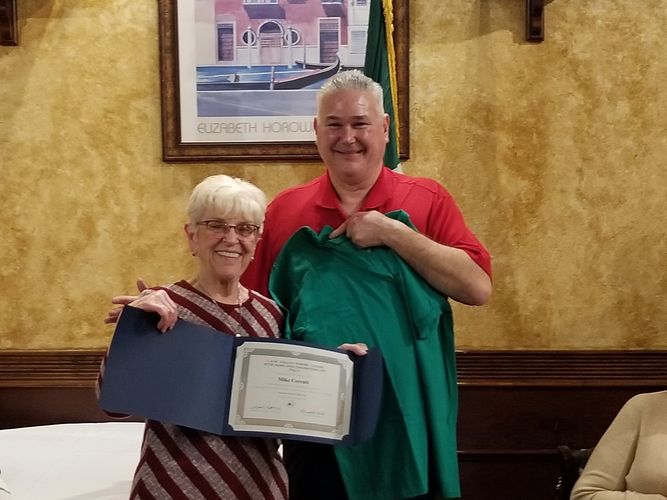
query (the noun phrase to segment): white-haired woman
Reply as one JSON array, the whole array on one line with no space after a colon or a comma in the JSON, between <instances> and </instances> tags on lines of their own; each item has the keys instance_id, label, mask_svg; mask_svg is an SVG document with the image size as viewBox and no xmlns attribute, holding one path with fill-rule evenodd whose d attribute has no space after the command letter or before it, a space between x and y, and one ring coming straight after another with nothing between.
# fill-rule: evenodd
<instances>
[{"instance_id":1,"label":"white-haired woman","mask_svg":"<svg viewBox=\"0 0 667 500\"><path fill-rule=\"evenodd\" d=\"M198 262L198 272L193 278L143 291L130 305L160 314L158 328L164 332L172 328L178 318L235 335L261 337L279 337L283 321L282 313L273 301L241 285L239 278L252 259L262 228L267 198L262 191L249 182L224 175L207 177L193 189L188 206L188 221L185 231L191 252ZM130 498L218 499L287 499L287 476L277 451L278 443L275 439L225 437L158 421L147 420L140 460L135 473ZM115 322L120 311L116 309L109 313L106 322ZM99 383L103 384L104 362L100 371ZM116 297L116 303L124 304L129 300Z\"/></svg>"}]
</instances>

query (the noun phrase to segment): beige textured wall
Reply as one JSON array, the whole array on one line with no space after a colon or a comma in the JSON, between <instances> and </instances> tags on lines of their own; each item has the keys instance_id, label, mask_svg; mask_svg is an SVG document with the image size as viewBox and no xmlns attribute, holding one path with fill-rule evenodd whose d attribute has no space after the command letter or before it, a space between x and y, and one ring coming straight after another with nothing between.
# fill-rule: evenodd
<instances>
[{"instance_id":1,"label":"beige textured wall","mask_svg":"<svg viewBox=\"0 0 667 500\"><path fill-rule=\"evenodd\" d=\"M412 158L403 165L407 173L437 178L454 194L471 226L495 256L495 293L489 305L481 308L454 306L460 348L667 348L665 254L667 249L663 219L667 206L667 117L667 60L664 47L667 0L581 2L577 0L553 0L546 6L546 41L541 44L524 43L524 0L412 0L410 4L411 138ZM189 276L192 269L182 232L183 208L190 189L203 177L220 171L249 178L272 195L282 188L309 179L321 171L319 164L261 163L162 164L156 2L151 0L19 0L21 46L0 48L0 290L0 348L98 347L107 344L112 328L101 324L112 294L132 290L135 277L142 276L154 284Z\"/></svg>"}]
</instances>

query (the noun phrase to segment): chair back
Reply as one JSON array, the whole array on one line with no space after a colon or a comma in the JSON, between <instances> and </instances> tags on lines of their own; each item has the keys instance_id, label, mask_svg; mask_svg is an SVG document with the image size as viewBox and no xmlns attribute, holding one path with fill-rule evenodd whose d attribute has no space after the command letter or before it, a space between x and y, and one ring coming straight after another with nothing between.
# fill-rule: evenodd
<instances>
[{"instance_id":1,"label":"chair back","mask_svg":"<svg viewBox=\"0 0 667 500\"><path fill-rule=\"evenodd\" d=\"M564 445L557 446L560 464L560 473L557 482L555 492L555 500L569 500L573 486L579 477L585 466L594 448L574 449Z\"/></svg>"}]
</instances>

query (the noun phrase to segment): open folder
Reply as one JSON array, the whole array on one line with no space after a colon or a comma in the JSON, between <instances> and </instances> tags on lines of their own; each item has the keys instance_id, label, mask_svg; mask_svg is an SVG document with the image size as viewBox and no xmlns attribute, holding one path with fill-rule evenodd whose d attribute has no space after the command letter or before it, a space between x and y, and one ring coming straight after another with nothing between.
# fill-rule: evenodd
<instances>
[{"instance_id":1,"label":"open folder","mask_svg":"<svg viewBox=\"0 0 667 500\"><path fill-rule=\"evenodd\" d=\"M377 349L370 349L366 356L356 356L337 349L323 348L297 341L235 336L181 320L166 334L157 329L158 316L126 305L119 319L109 350L99 402L106 411L133 415L184 426L221 435L266 436L345 445L357 444L373 436L380 408L383 373L382 357Z\"/></svg>"}]
</instances>

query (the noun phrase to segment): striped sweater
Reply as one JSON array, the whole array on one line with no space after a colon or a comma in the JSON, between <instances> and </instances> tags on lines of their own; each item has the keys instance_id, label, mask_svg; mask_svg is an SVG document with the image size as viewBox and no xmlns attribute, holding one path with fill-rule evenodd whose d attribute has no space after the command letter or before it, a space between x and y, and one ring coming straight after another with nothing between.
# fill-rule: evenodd
<instances>
[{"instance_id":1,"label":"striped sweater","mask_svg":"<svg viewBox=\"0 0 667 500\"><path fill-rule=\"evenodd\" d=\"M238 499L256 500L263 499L283 500L287 498L287 476L277 451L278 443L274 439L226 437L148 419L145 428L140 460L135 473L130 499L181 499L185 500ZM282 314L273 301L253 291L245 302L237 306L219 303L198 291L184 280L161 288L178 304L178 315L181 319L236 335L260 337L279 337L283 320ZM103 361L98 380L102 385L105 365Z\"/></svg>"}]
</instances>

